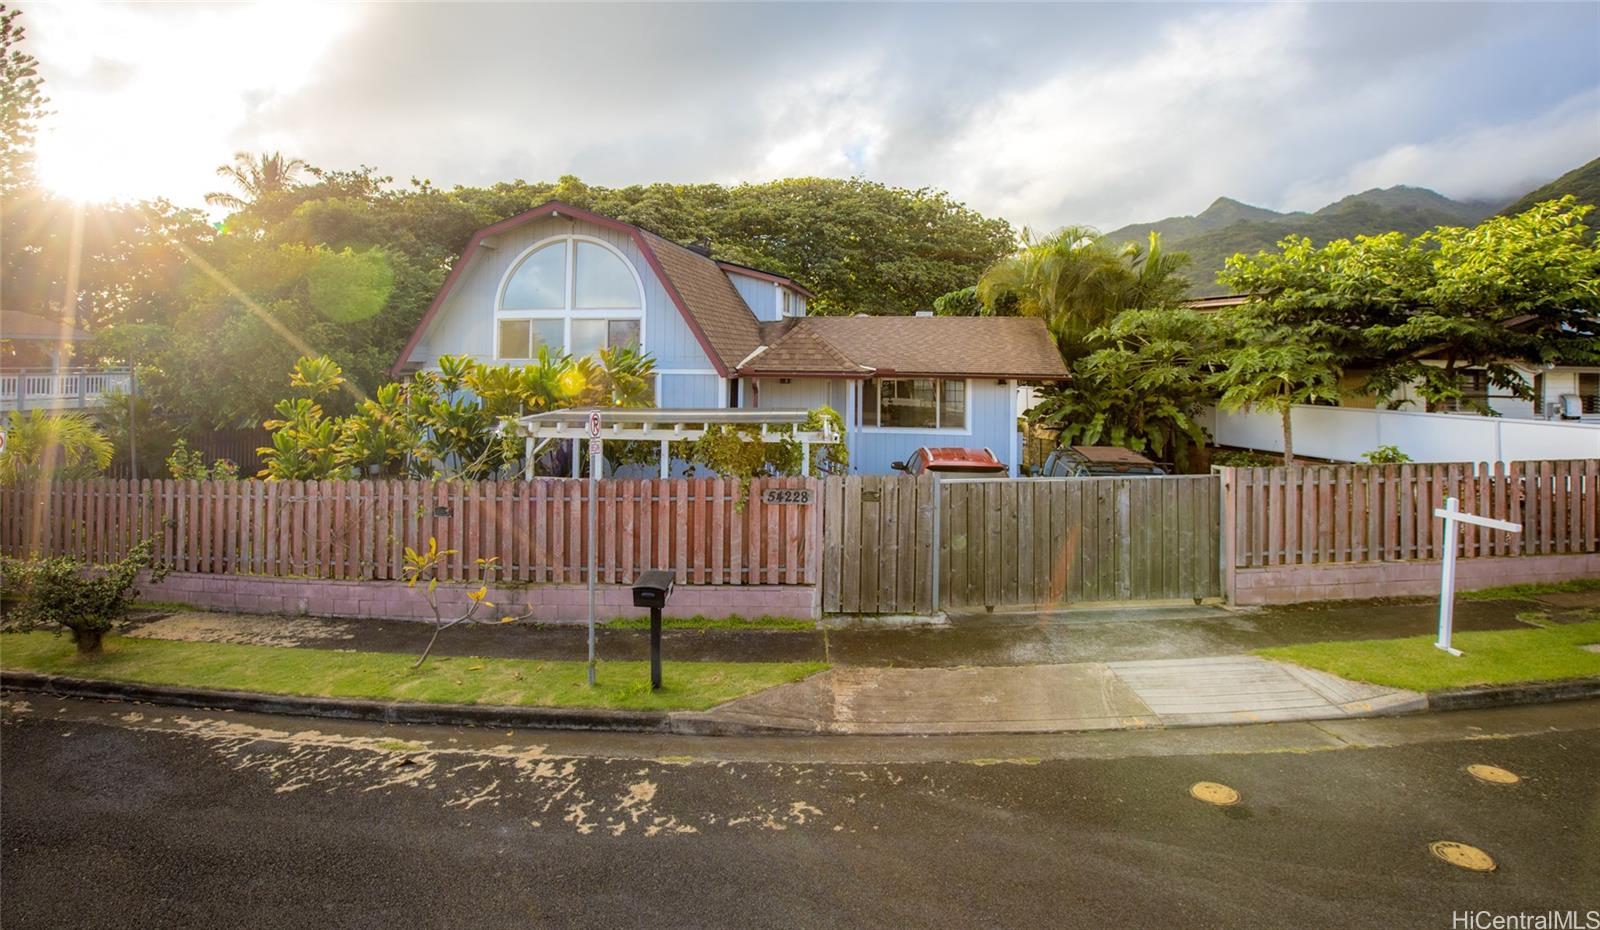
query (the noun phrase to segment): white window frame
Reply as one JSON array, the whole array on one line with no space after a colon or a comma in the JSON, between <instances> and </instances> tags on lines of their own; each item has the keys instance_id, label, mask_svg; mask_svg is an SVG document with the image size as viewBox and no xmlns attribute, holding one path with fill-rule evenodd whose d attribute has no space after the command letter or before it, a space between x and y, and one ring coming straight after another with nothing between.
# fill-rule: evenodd
<instances>
[{"instance_id":1,"label":"white window frame","mask_svg":"<svg viewBox=\"0 0 1600 930\"><path fill-rule=\"evenodd\" d=\"M505 320L524 320L559 319L563 321L563 350L570 353L572 344L572 320L577 319L620 320L637 320L639 324L639 351L645 352L647 347L646 294L642 278L634 264L619 248L601 238L577 233L566 233L547 237L535 242L517 254L503 274L496 292L493 325L493 358L498 363L518 363L532 360L502 358L500 350L500 323ZM576 277L576 245L581 242L596 245L609 251L618 258L633 277L639 302L638 308L577 308L575 299ZM506 309L503 304L505 293L513 276L527 258L536 252L558 242L566 243L564 295L565 307L556 309Z\"/></svg>"},{"instance_id":2,"label":"white window frame","mask_svg":"<svg viewBox=\"0 0 1600 930\"><path fill-rule=\"evenodd\" d=\"M932 380L937 384L935 405L936 419L942 415L942 403L937 395L942 393L942 383L946 381L962 381L965 385L965 426L961 428L939 427L888 427L866 424L864 414L864 390L857 390L855 402L857 420L860 432L902 434L915 433L969 436L973 434L973 379L949 378L895 377L866 379L875 381ZM878 391L880 415L874 419L881 419L881 383Z\"/></svg>"}]
</instances>

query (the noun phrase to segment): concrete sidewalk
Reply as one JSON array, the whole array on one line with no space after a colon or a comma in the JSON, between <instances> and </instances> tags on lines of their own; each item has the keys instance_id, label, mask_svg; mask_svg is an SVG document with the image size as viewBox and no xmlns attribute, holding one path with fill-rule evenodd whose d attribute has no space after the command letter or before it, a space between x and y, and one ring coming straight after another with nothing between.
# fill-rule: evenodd
<instances>
[{"instance_id":1,"label":"concrete sidewalk","mask_svg":"<svg viewBox=\"0 0 1600 930\"><path fill-rule=\"evenodd\" d=\"M709 721L823 733L895 735L975 733L1028 733L1350 718L1423 710L1427 705L1424 695L1353 682L1287 664L1242 655L1215 658L970 668L841 668L734 701L697 716Z\"/></svg>"}]
</instances>

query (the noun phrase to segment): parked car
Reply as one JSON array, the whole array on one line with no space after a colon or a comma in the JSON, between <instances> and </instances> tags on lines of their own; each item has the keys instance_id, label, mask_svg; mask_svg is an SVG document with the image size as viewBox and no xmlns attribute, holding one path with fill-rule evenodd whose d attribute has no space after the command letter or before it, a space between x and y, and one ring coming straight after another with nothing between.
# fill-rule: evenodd
<instances>
[{"instance_id":1,"label":"parked car","mask_svg":"<svg viewBox=\"0 0 1600 930\"><path fill-rule=\"evenodd\" d=\"M1151 476L1163 476L1169 474L1168 470L1144 455L1122 447L1112 446L1065 446L1057 449L1049 455L1038 476L1043 477Z\"/></svg>"},{"instance_id":2,"label":"parked car","mask_svg":"<svg viewBox=\"0 0 1600 930\"><path fill-rule=\"evenodd\" d=\"M1009 472L1008 466L997 458L991 450L953 447L920 447L907 460L892 462L890 467L911 475L918 475L928 472L947 474L1003 475Z\"/></svg>"}]
</instances>

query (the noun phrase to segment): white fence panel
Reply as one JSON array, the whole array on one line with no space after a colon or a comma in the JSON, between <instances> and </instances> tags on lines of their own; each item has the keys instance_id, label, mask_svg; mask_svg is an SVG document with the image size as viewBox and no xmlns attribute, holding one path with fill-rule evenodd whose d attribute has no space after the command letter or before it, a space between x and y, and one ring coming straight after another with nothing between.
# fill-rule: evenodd
<instances>
[{"instance_id":1,"label":"white fence panel","mask_svg":"<svg viewBox=\"0 0 1600 930\"><path fill-rule=\"evenodd\" d=\"M1394 445L1416 462L1505 461L1593 458L1600 457L1600 424L1485 417L1472 414L1425 413L1346 407L1296 406L1291 413L1295 453L1316 458L1358 462L1362 454L1384 445ZM1283 452L1281 416L1272 412L1228 413L1210 410L1202 419L1217 445L1279 453Z\"/></svg>"}]
</instances>

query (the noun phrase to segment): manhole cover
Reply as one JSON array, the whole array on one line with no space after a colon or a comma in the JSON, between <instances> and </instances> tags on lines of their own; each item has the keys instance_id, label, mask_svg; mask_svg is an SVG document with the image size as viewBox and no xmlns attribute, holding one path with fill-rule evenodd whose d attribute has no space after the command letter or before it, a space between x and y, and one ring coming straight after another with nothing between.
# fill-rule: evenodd
<instances>
[{"instance_id":1,"label":"manhole cover","mask_svg":"<svg viewBox=\"0 0 1600 930\"><path fill-rule=\"evenodd\" d=\"M1465 769L1471 776L1483 782L1498 785L1514 785L1521 781L1520 777L1512 772L1496 766L1485 764L1471 764Z\"/></svg>"},{"instance_id":2,"label":"manhole cover","mask_svg":"<svg viewBox=\"0 0 1600 930\"><path fill-rule=\"evenodd\" d=\"M1203 781L1193 785L1190 792L1193 797L1204 802L1215 805L1224 806L1236 804L1240 799L1239 792L1228 786L1219 783Z\"/></svg>"},{"instance_id":3,"label":"manhole cover","mask_svg":"<svg viewBox=\"0 0 1600 930\"><path fill-rule=\"evenodd\" d=\"M1496 870L1496 864L1492 857L1477 847L1453 841L1437 841L1430 844L1430 849L1436 857L1454 866L1471 871L1487 872Z\"/></svg>"}]
</instances>

